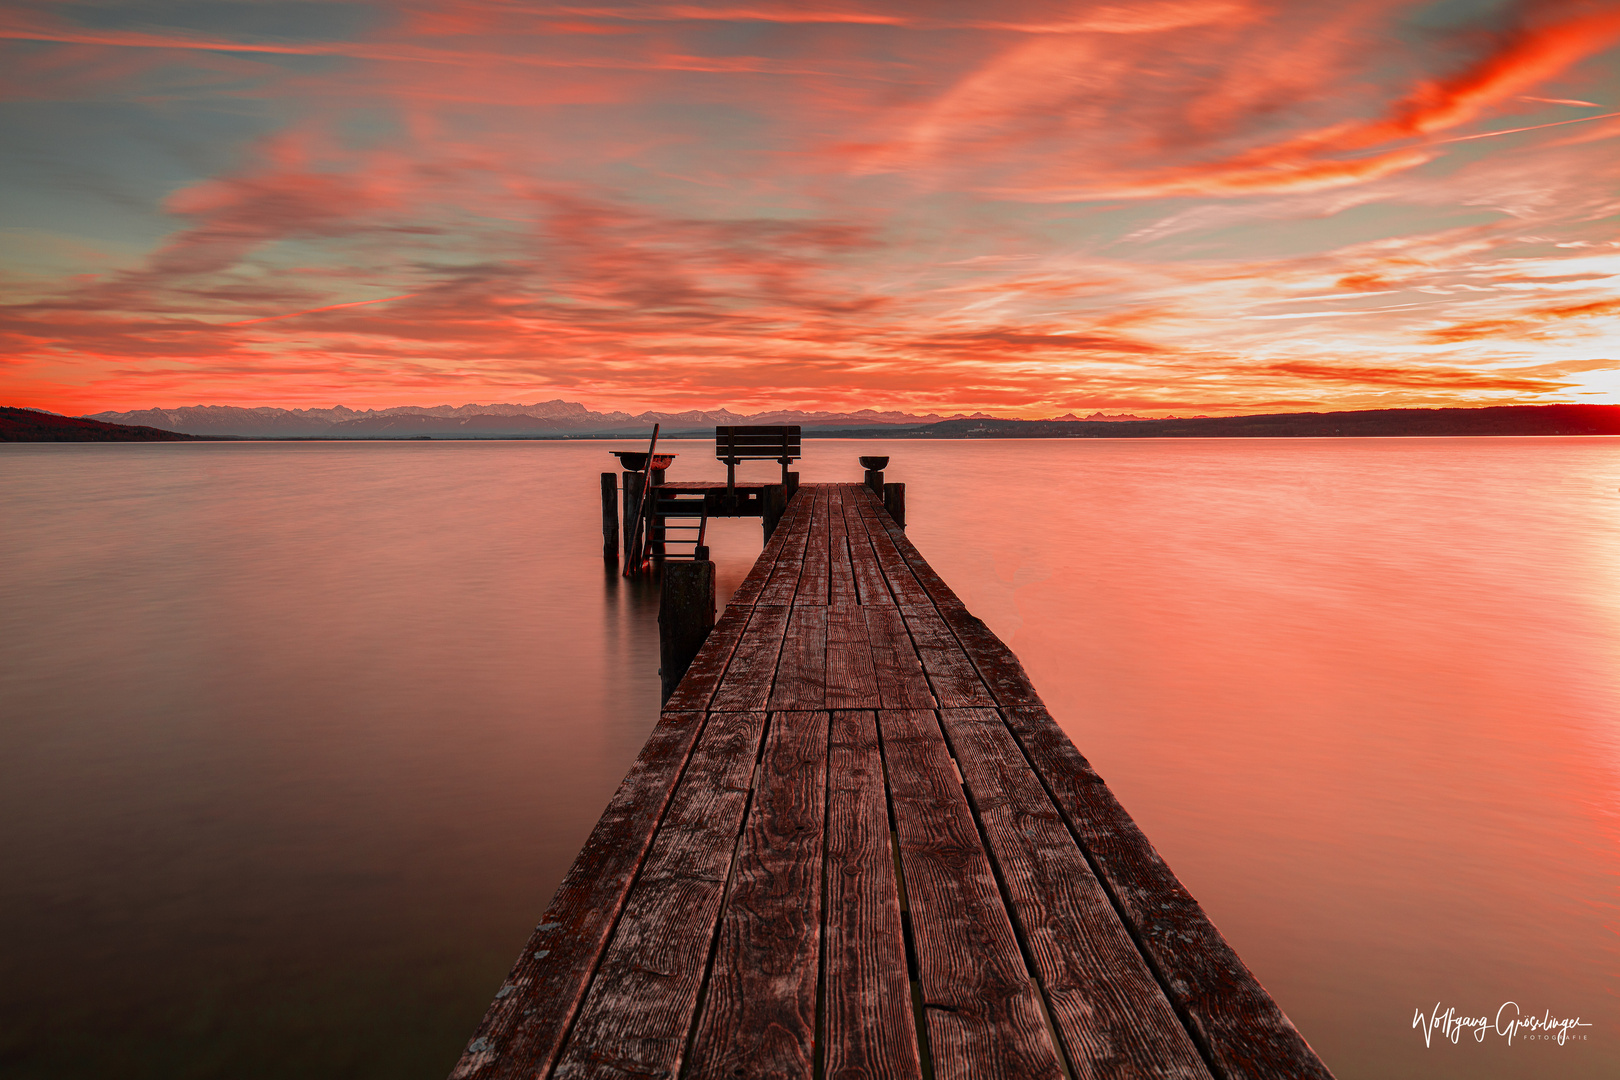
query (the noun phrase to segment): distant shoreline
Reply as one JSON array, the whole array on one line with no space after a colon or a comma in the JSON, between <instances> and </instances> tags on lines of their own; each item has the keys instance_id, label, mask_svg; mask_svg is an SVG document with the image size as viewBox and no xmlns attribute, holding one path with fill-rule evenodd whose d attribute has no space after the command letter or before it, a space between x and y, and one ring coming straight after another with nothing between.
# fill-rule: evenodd
<instances>
[{"instance_id":1,"label":"distant shoreline","mask_svg":"<svg viewBox=\"0 0 1620 1080\"><path fill-rule=\"evenodd\" d=\"M1282 438L1319 438L1620 435L1620 405L1545 405L1288 413L1178 419L1112 420L1005 420L986 418L955 419L923 424L801 425L804 438L955 440L992 439ZM95 441L317 441L356 442L397 441L621 441L648 437L650 430L563 432L481 430L433 430L434 417L420 417L415 431L349 435L315 434L286 435L182 432L147 426L133 426L0 406L0 441L26 442ZM663 439L710 439L714 427L663 431Z\"/></svg>"}]
</instances>

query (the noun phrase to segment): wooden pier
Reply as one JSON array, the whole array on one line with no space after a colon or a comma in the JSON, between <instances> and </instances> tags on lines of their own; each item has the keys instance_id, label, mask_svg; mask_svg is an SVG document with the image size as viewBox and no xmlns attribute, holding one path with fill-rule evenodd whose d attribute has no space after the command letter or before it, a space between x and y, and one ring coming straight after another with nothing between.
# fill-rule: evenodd
<instances>
[{"instance_id":1,"label":"wooden pier","mask_svg":"<svg viewBox=\"0 0 1620 1080\"><path fill-rule=\"evenodd\" d=\"M1046 710L1013 654L955 597L869 490L856 484L800 486L761 556L715 625L455 1068L452 1078L863 1078L1327 1078L1330 1073L1220 935Z\"/></svg>"}]
</instances>

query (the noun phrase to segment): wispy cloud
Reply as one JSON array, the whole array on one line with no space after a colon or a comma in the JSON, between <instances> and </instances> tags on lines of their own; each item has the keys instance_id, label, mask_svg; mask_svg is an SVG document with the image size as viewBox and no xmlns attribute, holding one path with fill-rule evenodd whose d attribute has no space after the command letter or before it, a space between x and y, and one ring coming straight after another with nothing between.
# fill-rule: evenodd
<instances>
[{"instance_id":1,"label":"wispy cloud","mask_svg":"<svg viewBox=\"0 0 1620 1080\"><path fill-rule=\"evenodd\" d=\"M1594 354L1618 333L1615 112L1620 3L1549 2L1437 9L1396 0L1362 0L1325 10L1247 0L1063 2L571 4L406 0L278 14L248 5L82 7L19 1L0 11L0 89L19 119L18 176L6 200L52 260L0 256L0 375L12 396L66 411L182 401L387 404L565 394L602 408L675 405L986 408L1038 416L1089 408L1218 412L1280 407L1555 400L1610 362Z\"/></svg>"}]
</instances>

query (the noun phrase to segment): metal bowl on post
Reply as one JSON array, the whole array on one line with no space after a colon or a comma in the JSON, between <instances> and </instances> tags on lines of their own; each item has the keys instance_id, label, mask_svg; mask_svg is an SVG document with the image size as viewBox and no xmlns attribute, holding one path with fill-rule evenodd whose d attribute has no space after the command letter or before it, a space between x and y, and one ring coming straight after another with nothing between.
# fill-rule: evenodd
<instances>
[{"instance_id":1,"label":"metal bowl on post","mask_svg":"<svg viewBox=\"0 0 1620 1080\"><path fill-rule=\"evenodd\" d=\"M881 499L883 495L884 485L883 470L889 462L889 456L860 456L859 461L866 471L863 478L864 485L875 495Z\"/></svg>"},{"instance_id":2,"label":"metal bowl on post","mask_svg":"<svg viewBox=\"0 0 1620 1080\"><path fill-rule=\"evenodd\" d=\"M639 472L644 470L647 464L648 454L642 451L609 451L615 456L619 458L623 469L632 472ZM669 454L655 453L652 457L652 468L656 471L661 471L668 468L677 454Z\"/></svg>"}]
</instances>

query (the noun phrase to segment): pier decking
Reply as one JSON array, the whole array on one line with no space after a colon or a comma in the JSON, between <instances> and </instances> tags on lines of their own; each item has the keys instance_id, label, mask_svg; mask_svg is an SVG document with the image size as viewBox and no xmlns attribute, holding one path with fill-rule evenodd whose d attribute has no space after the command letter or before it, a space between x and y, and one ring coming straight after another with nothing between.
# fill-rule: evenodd
<instances>
[{"instance_id":1,"label":"pier decking","mask_svg":"<svg viewBox=\"0 0 1620 1080\"><path fill-rule=\"evenodd\" d=\"M1046 711L1015 657L952 593L864 486L804 484L690 668L452 1074L456 1080L515 1077L820 1078L1313 1077L1331 1076Z\"/></svg>"}]
</instances>

